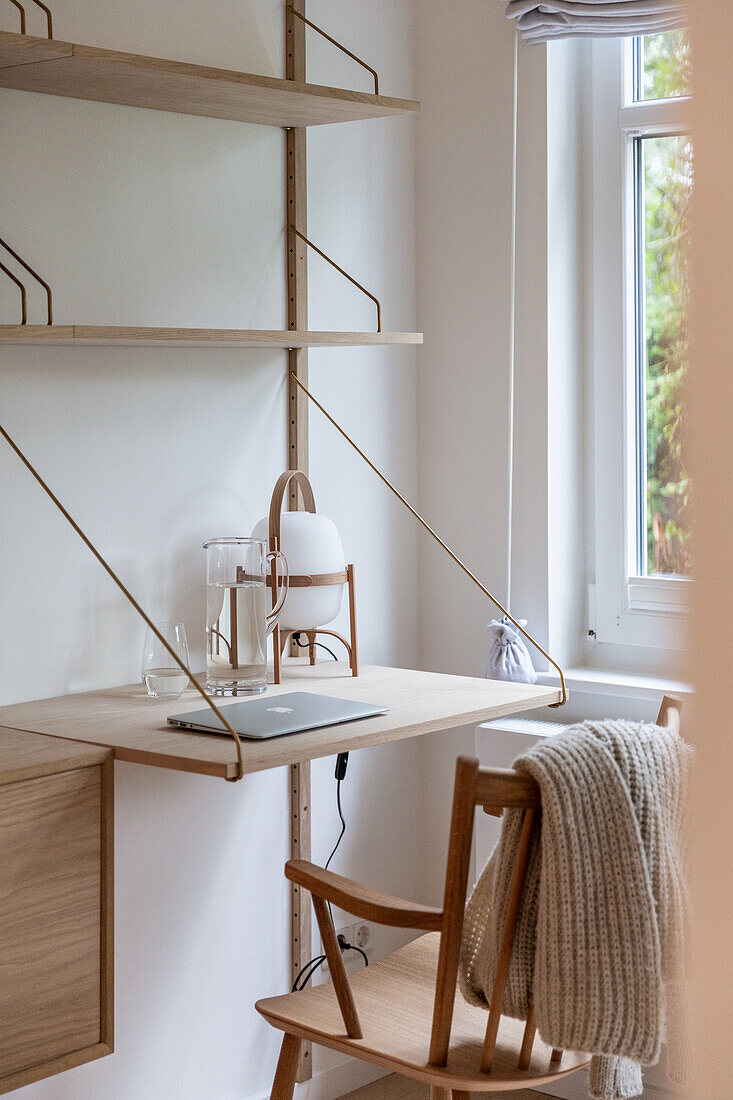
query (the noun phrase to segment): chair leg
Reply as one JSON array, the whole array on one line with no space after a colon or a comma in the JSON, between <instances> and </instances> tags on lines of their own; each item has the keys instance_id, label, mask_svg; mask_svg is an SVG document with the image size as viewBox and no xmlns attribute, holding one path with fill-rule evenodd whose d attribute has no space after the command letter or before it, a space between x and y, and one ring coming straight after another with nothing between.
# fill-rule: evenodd
<instances>
[{"instance_id":1,"label":"chair leg","mask_svg":"<svg viewBox=\"0 0 733 1100\"><path fill-rule=\"evenodd\" d=\"M470 1094L468 1092L460 1090L452 1090L452 1100L471 1100Z\"/></svg>"},{"instance_id":2,"label":"chair leg","mask_svg":"<svg viewBox=\"0 0 733 1100\"><path fill-rule=\"evenodd\" d=\"M533 1002L530 1002L518 1063L518 1069L521 1071L526 1071L530 1063L536 1031L536 1026Z\"/></svg>"},{"instance_id":3,"label":"chair leg","mask_svg":"<svg viewBox=\"0 0 733 1100\"><path fill-rule=\"evenodd\" d=\"M292 1100L295 1086L302 1044L303 1040L293 1035L285 1033L283 1039L281 1050L270 1096L270 1100Z\"/></svg>"},{"instance_id":4,"label":"chair leg","mask_svg":"<svg viewBox=\"0 0 733 1100\"><path fill-rule=\"evenodd\" d=\"M430 1100L451 1100L451 1090L437 1086L430 1086Z\"/></svg>"}]
</instances>

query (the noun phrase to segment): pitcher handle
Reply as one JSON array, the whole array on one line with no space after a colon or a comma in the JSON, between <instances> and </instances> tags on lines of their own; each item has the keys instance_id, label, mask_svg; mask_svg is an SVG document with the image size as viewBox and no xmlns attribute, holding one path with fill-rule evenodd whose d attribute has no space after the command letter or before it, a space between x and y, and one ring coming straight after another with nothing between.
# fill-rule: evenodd
<instances>
[{"instance_id":1,"label":"pitcher handle","mask_svg":"<svg viewBox=\"0 0 733 1100\"><path fill-rule=\"evenodd\" d=\"M267 634L269 635L274 629L280 617L289 588L289 572L287 558L280 550L267 552L267 562L272 562L271 569L271 575L273 579L273 586L277 581L281 589L278 599L270 613L266 615ZM278 579L277 558L283 562L284 575Z\"/></svg>"}]
</instances>

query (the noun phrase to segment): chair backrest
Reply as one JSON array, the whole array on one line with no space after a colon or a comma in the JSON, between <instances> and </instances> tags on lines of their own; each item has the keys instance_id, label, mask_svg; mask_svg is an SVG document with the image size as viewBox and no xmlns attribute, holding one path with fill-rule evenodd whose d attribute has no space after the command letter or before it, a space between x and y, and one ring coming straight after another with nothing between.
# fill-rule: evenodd
<instances>
[{"instance_id":1,"label":"chair backrest","mask_svg":"<svg viewBox=\"0 0 733 1100\"><path fill-rule=\"evenodd\" d=\"M443 915L429 1058L429 1064L439 1066L447 1063L461 945L476 808L480 806L486 812L499 815L505 808L523 811L522 829L509 896L483 1050L481 1068L485 1073L490 1069L502 1010L512 949L529 857L531 834L536 815L541 812L540 786L529 775L509 769L480 768L476 758L459 757L456 768L444 896ZM656 723L679 731L682 701L674 697L664 696ZM534 1036L534 1024L531 1018L527 1023L527 1034L531 1031L529 1047Z\"/></svg>"}]
</instances>

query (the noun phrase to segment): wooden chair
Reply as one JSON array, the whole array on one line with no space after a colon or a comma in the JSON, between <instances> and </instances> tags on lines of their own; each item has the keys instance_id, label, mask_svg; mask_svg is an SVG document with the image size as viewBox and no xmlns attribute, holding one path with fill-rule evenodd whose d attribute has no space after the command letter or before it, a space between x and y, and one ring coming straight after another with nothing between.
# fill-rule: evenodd
<instances>
[{"instance_id":1,"label":"wooden chair","mask_svg":"<svg viewBox=\"0 0 733 1100\"><path fill-rule=\"evenodd\" d=\"M461 756L457 761L443 908L437 909L385 895L305 861L290 861L285 868L286 877L310 893L333 980L316 988L258 1001L256 1008L272 1026L285 1032L270 1100L292 1100L302 1045L305 1040L331 1048L431 1086L431 1100L468 1100L469 1094L541 1086L588 1064L588 1054L553 1050L536 1038L533 1011L524 1023L501 1015L534 818L540 811L540 789L532 777L510 770L480 768L476 759ZM521 809L525 816L504 925L502 944L488 1018L485 1010L467 1004L456 989L476 806L498 816L506 808ZM366 921L429 932L390 956L348 978L328 908L329 902ZM665 697L657 721L679 727L680 701Z\"/></svg>"}]
</instances>

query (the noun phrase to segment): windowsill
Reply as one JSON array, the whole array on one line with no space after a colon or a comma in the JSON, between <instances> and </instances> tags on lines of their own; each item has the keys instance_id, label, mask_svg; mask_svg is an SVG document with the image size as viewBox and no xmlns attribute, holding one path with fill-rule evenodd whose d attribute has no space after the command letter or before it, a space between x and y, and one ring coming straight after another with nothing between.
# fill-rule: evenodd
<instances>
[{"instance_id":1,"label":"windowsill","mask_svg":"<svg viewBox=\"0 0 733 1100\"><path fill-rule=\"evenodd\" d=\"M688 683L660 676L635 675L613 670L603 670L587 667L578 667L564 670L568 692L586 695L645 700L659 699L663 694L674 694L688 698L694 695L694 688ZM538 674L538 683L545 685L553 685L559 683L559 676L555 672Z\"/></svg>"}]
</instances>

